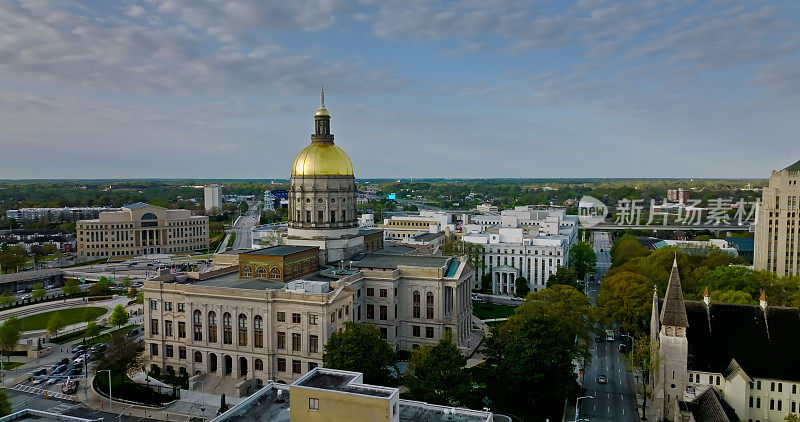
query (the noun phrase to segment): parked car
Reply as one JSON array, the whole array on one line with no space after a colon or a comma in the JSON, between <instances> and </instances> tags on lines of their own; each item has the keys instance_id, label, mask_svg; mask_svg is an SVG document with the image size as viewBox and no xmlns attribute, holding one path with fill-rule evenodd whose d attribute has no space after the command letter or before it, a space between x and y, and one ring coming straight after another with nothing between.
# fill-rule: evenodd
<instances>
[{"instance_id":1,"label":"parked car","mask_svg":"<svg viewBox=\"0 0 800 422\"><path fill-rule=\"evenodd\" d=\"M603 337L597 336L596 336L594 340L596 344L597 343L603 343L604 341Z\"/></svg>"},{"instance_id":2,"label":"parked car","mask_svg":"<svg viewBox=\"0 0 800 422\"><path fill-rule=\"evenodd\" d=\"M81 375L83 372L83 367L81 366L75 366L66 374L70 376Z\"/></svg>"},{"instance_id":3,"label":"parked car","mask_svg":"<svg viewBox=\"0 0 800 422\"><path fill-rule=\"evenodd\" d=\"M73 362L75 366L82 366L85 360L84 356L80 356L75 359L74 360Z\"/></svg>"},{"instance_id":4,"label":"parked car","mask_svg":"<svg viewBox=\"0 0 800 422\"><path fill-rule=\"evenodd\" d=\"M60 378L58 377L51 377L47 382L48 385L53 385L60 381Z\"/></svg>"},{"instance_id":5,"label":"parked car","mask_svg":"<svg viewBox=\"0 0 800 422\"><path fill-rule=\"evenodd\" d=\"M625 344L623 343L618 345L618 351L622 353L627 353L628 351L628 346Z\"/></svg>"},{"instance_id":6,"label":"parked car","mask_svg":"<svg viewBox=\"0 0 800 422\"><path fill-rule=\"evenodd\" d=\"M607 383L607 379L606 375L598 375L596 379L596 382L599 384L605 384Z\"/></svg>"},{"instance_id":7,"label":"parked car","mask_svg":"<svg viewBox=\"0 0 800 422\"><path fill-rule=\"evenodd\" d=\"M47 373L47 369L43 367L30 372L30 376L35 377L48 374Z\"/></svg>"},{"instance_id":8,"label":"parked car","mask_svg":"<svg viewBox=\"0 0 800 422\"><path fill-rule=\"evenodd\" d=\"M76 380L69 380L64 384L62 385L61 389L63 393L68 394L75 394L77 391L78 386L79 382Z\"/></svg>"},{"instance_id":9,"label":"parked car","mask_svg":"<svg viewBox=\"0 0 800 422\"><path fill-rule=\"evenodd\" d=\"M33 381L32 380L32 384L37 385L46 382L49 378L49 377L45 375L40 375L42 376L35 377Z\"/></svg>"},{"instance_id":10,"label":"parked car","mask_svg":"<svg viewBox=\"0 0 800 422\"><path fill-rule=\"evenodd\" d=\"M614 341L615 338L613 330L609 330L611 329L607 330L606 331L606 341Z\"/></svg>"},{"instance_id":11,"label":"parked car","mask_svg":"<svg viewBox=\"0 0 800 422\"><path fill-rule=\"evenodd\" d=\"M52 374L60 374L68 370L70 366L69 365L68 363L59 366L53 370Z\"/></svg>"},{"instance_id":12,"label":"parked car","mask_svg":"<svg viewBox=\"0 0 800 422\"><path fill-rule=\"evenodd\" d=\"M70 351L74 354L79 353L83 353L87 348L87 346L85 345L80 345L75 347Z\"/></svg>"},{"instance_id":13,"label":"parked car","mask_svg":"<svg viewBox=\"0 0 800 422\"><path fill-rule=\"evenodd\" d=\"M52 368L57 368L63 365L65 365L69 364L70 360L69 358L62 358L62 359L52 364Z\"/></svg>"},{"instance_id":14,"label":"parked car","mask_svg":"<svg viewBox=\"0 0 800 422\"><path fill-rule=\"evenodd\" d=\"M139 282L135 282L137 283L133 283L131 286L135 288L139 288L143 287L143 283Z\"/></svg>"}]
</instances>

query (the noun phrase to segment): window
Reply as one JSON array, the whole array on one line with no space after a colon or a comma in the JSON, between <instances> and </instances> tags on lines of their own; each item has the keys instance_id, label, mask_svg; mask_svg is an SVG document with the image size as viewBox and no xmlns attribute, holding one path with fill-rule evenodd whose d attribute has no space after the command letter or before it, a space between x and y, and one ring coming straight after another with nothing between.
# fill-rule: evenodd
<instances>
[{"instance_id":1,"label":"window","mask_svg":"<svg viewBox=\"0 0 800 422\"><path fill-rule=\"evenodd\" d=\"M420 337L421 335L421 327L419 326L412 326L412 335L415 337Z\"/></svg>"},{"instance_id":2,"label":"window","mask_svg":"<svg viewBox=\"0 0 800 422\"><path fill-rule=\"evenodd\" d=\"M263 371L263 363L262 359L258 358L256 358L254 362L254 370Z\"/></svg>"},{"instance_id":3,"label":"window","mask_svg":"<svg viewBox=\"0 0 800 422\"><path fill-rule=\"evenodd\" d=\"M339 308L337 311L337 317L340 319L342 319L343 315L343 311L342 308Z\"/></svg>"},{"instance_id":4,"label":"window","mask_svg":"<svg viewBox=\"0 0 800 422\"><path fill-rule=\"evenodd\" d=\"M285 316L285 312L277 312L277 314L276 318L278 322L285 322L286 320Z\"/></svg>"},{"instance_id":5,"label":"window","mask_svg":"<svg viewBox=\"0 0 800 422\"><path fill-rule=\"evenodd\" d=\"M216 315L214 311L210 311L208 314L208 337L209 337L208 341L211 343L216 343L217 339L217 330Z\"/></svg>"},{"instance_id":6,"label":"window","mask_svg":"<svg viewBox=\"0 0 800 422\"><path fill-rule=\"evenodd\" d=\"M301 314L299 313L292 313L292 323L298 324L301 323Z\"/></svg>"},{"instance_id":7,"label":"window","mask_svg":"<svg viewBox=\"0 0 800 422\"><path fill-rule=\"evenodd\" d=\"M693 382L693 373L689 373L689 382Z\"/></svg>"},{"instance_id":8,"label":"window","mask_svg":"<svg viewBox=\"0 0 800 422\"><path fill-rule=\"evenodd\" d=\"M756 386L756 388L759 390L761 390L761 382L759 379L756 383L757 388Z\"/></svg>"},{"instance_id":9,"label":"window","mask_svg":"<svg viewBox=\"0 0 800 422\"><path fill-rule=\"evenodd\" d=\"M230 313L223 313L223 344L232 344L232 334L231 317Z\"/></svg>"},{"instance_id":10,"label":"window","mask_svg":"<svg viewBox=\"0 0 800 422\"><path fill-rule=\"evenodd\" d=\"M383 298L387 298L388 296L388 290L386 289L380 289L379 292L379 297Z\"/></svg>"},{"instance_id":11,"label":"window","mask_svg":"<svg viewBox=\"0 0 800 422\"><path fill-rule=\"evenodd\" d=\"M185 312L185 303L179 303L178 302L177 307L178 312Z\"/></svg>"},{"instance_id":12,"label":"window","mask_svg":"<svg viewBox=\"0 0 800 422\"><path fill-rule=\"evenodd\" d=\"M309 314L309 325L318 325L318 315L316 314Z\"/></svg>"},{"instance_id":13,"label":"window","mask_svg":"<svg viewBox=\"0 0 800 422\"><path fill-rule=\"evenodd\" d=\"M166 345L165 348L165 355L168 359L169 358L174 356L174 350L172 345Z\"/></svg>"},{"instance_id":14,"label":"window","mask_svg":"<svg viewBox=\"0 0 800 422\"><path fill-rule=\"evenodd\" d=\"M770 391L775 391L775 382L771 382L770 387Z\"/></svg>"},{"instance_id":15,"label":"window","mask_svg":"<svg viewBox=\"0 0 800 422\"><path fill-rule=\"evenodd\" d=\"M761 403L761 399L762 398L758 397L756 399L756 408L760 408Z\"/></svg>"},{"instance_id":16,"label":"window","mask_svg":"<svg viewBox=\"0 0 800 422\"><path fill-rule=\"evenodd\" d=\"M316 335L310 335L309 338L309 352L314 353L318 353L318 336Z\"/></svg>"},{"instance_id":17,"label":"window","mask_svg":"<svg viewBox=\"0 0 800 422\"><path fill-rule=\"evenodd\" d=\"M434 336L434 331L433 327L426 327L426 338L433 338Z\"/></svg>"},{"instance_id":18,"label":"window","mask_svg":"<svg viewBox=\"0 0 800 422\"><path fill-rule=\"evenodd\" d=\"M259 315L255 315L253 324L254 328L254 347L261 348L263 347L263 340L264 336L263 325L263 318Z\"/></svg>"},{"instance_id":19,"label":"window","mask_svg":"<svg viewBox=\"0 0 800 422\"><path fill-rule=\"evenodd\" d=\"M315 362L308 362L308 371L310 371L317 367L319 365Z\"/></svg>"},{"instance_id":20,"label":"window","mask_svg":"<svg viewBox=\"0 0 800 422\"><path fill-rule=\"evenodd\" d=\"M749 407L753 408L754 400L753 396L750 396L749 399Z\"/></svg>"},{"instance_id":21,"label":"window","mask_svg":"<svg viewBox=\"0 0 800 422\"><path fill-rule=\"evenodd\" d=\"M782 383L779 382L778 385L778 392L782 392Z\"/></svg>"},{"instance_id":22,"label":"window","mask_svg":"<svg viewBox=\"0 0 800 422\"><path fill-rule=\"evenodd\" d=\"M370 304L367 305L367 319L374 319L374 305Z\"/></svg>"},{"instance_id":23,"label":"window","mask_svg":"<svg viewBox=\"0 0 800 422\"><path fill-rule=\"evenodd\" d=\"M434 302L434 296L433 292L428 292L426 295L426 318L429 319L433 319L434 315L434 310L433 306Z\"/></svg>"},{"instance_id":24,"label":"window","mask_svg":"<svg viewBox=\"0 0 800 422\"><path fill-rule=\"evenodd\" d=\"M374 296L374 288L367 288L367 296L370 297Z\"/></svg>"},{"instance_id":25,"label":"window","mask_svg":"<svg viewBox=\"0 0 800 422\"><path fill-rule=\"evenodd\" d=\"M202 352L198 351L197 350L194 354L194 362L197 363L202 363Z\"/></svg>"},{"instance_id":26,"label":"window","mask_svg":"<svg viewBox=\"0 0 800 422\"><path fill-rule=\"evenodd\" d=\"M792 387L792 394L796 394L797 389L797 385L795 384L793 384Z\"/></svg>"},{"instance_id":27,"label":"window","mask_svg":"<svg viewBox=\"0 0 800 422\"><path fill-rule=\"evenodd\" d=\"M777 409L778 411L782 411L782 400L779 399L777 402Z\"/></svg>"},{"instance_id":28,"label":"window","mask_svg":"<svg viewBox=\"0 0 800 422\"><path fill-rule=\"evenodd\" d=\"M193 337L194 341L202 341L202 312L196 309L193 313Z\"/></svg>"},{"instance_id":29,"label":"window","mask_svg":"<svg viewBox=\"0 0 800 422\"><path fill-rule=\"evenodd\" d=\"M292 351L301 351L301 334L297 333L292 333Z\"/></svg>"},{"instance_id":30,"label":"window","mask_svg":"<svg viewBox=\"0 0 800 422\"><path fill-rule=\"evenodd\" d=\"M386 306L381 305L379 309L379 316L380 320L387 320L388 311Z\"/></svg>"},{"instance_id":31,"label":"window","mask_svg":"<svg viewBox=\"0 0 800 422\"><path fill-rule=\"evenodd\" d=\"M720 384L720 376L716 376L716 385L719 386Z\"/></svg>"},{"instance_id":32,"label":"window","mask_svg":"<svg viewBox=\"0 0 800 422\"><path fill-rule=\"evenodd\" d=\"M164 302L164 310L169 312L172 311L172 302Z\"/></svg>"},{"instance_id":33,"label":"window","mask_svg":"<svg viewBox=\"0 0 800 422\"><path fill-rule=\"evenodd\" d=\"M315 398L309 398L309 410L316 411L320 410L319 409L319 399Z\"/></svg>"},{"instance_id":34,"label":"window","mask_svg":"<svg viewBox=\"0 0 800 422\"><path fill-rule=\"evenodd\" d=\"M158 335L158 329L159 323L158 319L152 319L151 322L151 335Z\"/></svg>"},{"instance_id":35,"label":"window","mask_svg":"<svg viewBox=\"0 0 800 422\"><path fill-rule=\"evenodd\" d=\"M186 326L185 322L181 322L178 322L178 337L181 338L186 338Z\"/></svg>"},{"instance_id":36,"label":"window","mask_svg":"<svg viewBox=\"0 0 800 422\"><path fill-rule=\"evenodd\" d=\"M791 411L792 413L796 413L796 407L797 409L796 402L792 401L791 406Z\"/></svg>"},{"instance_id":37,"label":"window","mask_svg":"<svg viewBox=\"0 0 800 422\"><path fill-rule=\"evenodd\" d=\"M150 300L150 309L153 310L157 310L158 308L158 302L155 300Z\"/></svg>"},{"instance_id":38,"label":"window","mask_svg":"<svg viewBox=\"0 0 800 422\"><path fill-rule=\"evenodd\" d=\"M240 314L238 317L238 342L239 346L247 346L247 316L244 314Z\"/></svg>"},{"instance_id":39,"label":"window","mask_svg":"<svg viewBox=\"0 0 800 422\"><path fill-rule=\"evenodd\" d=\"M335 322L336 317L336 313L334 312L332 312L330 316L330 322L333 323Z\"/></svg>"},{"instance_id":40,"label":"window","mask_svg":"<svg viewBox=\"0 0 800 422\"><path fill-rule=\"evenodd\" d=\"M774 399L770 399L770 410L775 410L775 401Z\"/></svg>"},{"instance_id":41,"label":"window","mask_svg":"<svg viewBox=\"0 0 800 422\"><path fill-rule=\"evenodd\" d=\"M387 329L384 327L380 327L379 332L380 330L380 335L381 339L387 339Z\"/></svg>"},{"instance_id":42,"label":"window","mask_svg":"<svg viewBox=\"0 0 800 422\"><path fill-rule=\"evenodd\" d=\"M170 337L172 337L173 336L172 321L168 320L167 319L164 323L165 328L164 332L165 336Z\"/></svg>"},{"instance_id":43,"label":"window","mask_svg":"<svg viewBox=\"0 0 800 422\"><path fill-rule=\"evenodd\" d=\"M713 384L713 376L709 375L709 379L708 383L709 385ZM674 372L673 374L673 380L674 378Z\"/></svg>"},{"instance_id":44,"label":"window","mask_svg":"<svg viewBox=\"0 0 800 422\"><path fill-rule=\"evenodd\" d=\"M301 361L299 360L293 360L292 363L292 373L296 374L300 374L302 370L301 367Z\"/></svg>"},{"instance_id":45,"label":"window","mask_svg":"<svg viewBox=\"0 0 800 422\"><path fill-rule=\"evenodd\" d=\"M151 356L158 356L158 345L154 343L150 345L151 351Z\"/></svg>"},{"instance_id":46,"label":"window","mask_svg":"<svg viewBox=\"0 0 800 422\"><path fill-rule=\"evenodd\" d=\"M277 371L280 372L286 372L287 370L287 366L286 359L284 358L278 358L277 361Z\"/></svg>"},{"instance_id":47,"label":"window","mask_svg":"<svg viewBox=\"0 0 800 422\"><path fill-rule=\"evenodd\" d=\"M270 270L270 278L275 279L280 279L281 277L281 273L280 269L276 267L272 267Z\"/></svg>"},{"instance_id":48,"label":"window","mask_svg":"<svg viewBox=\"0 0 800 422\"><path fill-rule=\"evenodd\" d=\"M284 332L277 332L277 349L285 350L286 348L286 333Z\"/></svg>"},{"instance_id":49,"label":"window","mask_svg":"<svg viewBox=\"0 0 800 422\"><path fill-rule=\"evenodd\" d=\"M414 291L412 295L413 301L413 318L420 318L420 292L418 291Z\"/></svg>"},{"instance_id":50,"label":"window","mask_svg":"<svg viewBox=\"0 0 800 422\"><path fill-rule=\"evenodd\" d=\"M182 346L179 346L179 359L186 359L186 348Z\"/></svg>"}]
</instances>

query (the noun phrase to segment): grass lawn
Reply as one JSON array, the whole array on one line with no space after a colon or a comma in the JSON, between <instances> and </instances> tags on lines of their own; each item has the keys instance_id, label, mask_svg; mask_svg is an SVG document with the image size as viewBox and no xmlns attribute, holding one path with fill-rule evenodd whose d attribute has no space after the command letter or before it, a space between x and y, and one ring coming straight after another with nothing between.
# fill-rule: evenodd
<instances>
[{"instance_id":1,"label":"grass lawn","mask_svg":"<svg viewBox=\"0 0 800 422\"><path fill-rule=\"evenodd\" d=\"M126 333L138 327L138 325L131 324L131 325L126 326L119 329L115 329L106 333L93 338L87 340L87 347L98 343L104 343L110 340L113 333ZM82 345L82 341L74 343L74 345L81 343Z\"/></svg>"},{"instance_id":2,"label":"grass lawn","mask_svg":"<svg viewBox=\"0 0 800 422\"><path fill-rule=\"evenodd\" d=\"M3 361L2 366L4 371L5 370L11 370L23 365L25 363L23 362L14 362L16 361L9 362Z\"/></svg>"},{"instance_id":3,"label":"grass lawn","mask_svg":"<svg viewBox=\"0 0 800 422\"><path fill-rule=\"evenodd\" d=\"M514 314L515 307L486 303L473 302L473 314L481 320L499 318L504 318Z\"/></svg>"},{"instance_id":4,"label":"grass lawn","mask_svg":"<svg viewBox=\"0 0 800 422\"><path fill-rule=\"evenodd\" d=\"M78 307L53 311L37 314L22 318L19 320L22 325L22 330L25 331L45 329L50 319L53 315L59 313L67 325L83 322L92 319L94 319L107 313L107 309L100 307Z\"/></svg>"}]
</instances>

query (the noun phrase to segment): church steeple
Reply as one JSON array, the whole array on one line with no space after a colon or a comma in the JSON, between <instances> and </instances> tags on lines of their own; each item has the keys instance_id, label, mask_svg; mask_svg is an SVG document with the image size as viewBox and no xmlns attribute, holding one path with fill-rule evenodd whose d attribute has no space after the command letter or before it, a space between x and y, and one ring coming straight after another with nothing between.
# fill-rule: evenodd
<instances>
[{"instance_id":1,"label":"church steeple","mask_svg":"<svg viewBox=\"0 0 800 422\"><path fill-rule=\"evenodd\" d=\"M324 85L322 85L320 93L320 107L315 114L315 132L312 136L312 143L316 142L325 143L333 143L334 138L330 130L330 121L331 117L328 111L325 107L325 100Z\"/></svg>"},{"instance_id":2,"label":"church steeple","mask_svg":"<svg viewBox=\"0 0 800 422\"><path fill-rule=\"evenodd\" d=\"M660 321L663 326L681 327L685 328L689 326L682 291L677 263L675 258L672 268L660 316Z\"/></svg>"}]
</instances>

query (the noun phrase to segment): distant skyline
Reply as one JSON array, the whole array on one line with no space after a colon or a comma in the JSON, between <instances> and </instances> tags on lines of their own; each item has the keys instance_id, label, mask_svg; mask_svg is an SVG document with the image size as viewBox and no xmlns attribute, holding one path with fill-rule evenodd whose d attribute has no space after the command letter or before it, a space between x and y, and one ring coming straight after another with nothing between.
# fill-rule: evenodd
<instances>
[{"instance_id":1,"label":"distant skyline","mask_svg":"<svg viewBox=\"0 0 800 422\"><path fill-rule=\"evenodd\" d=\"M351 156L357 178L764 178L800 159L800 3L795 1L731 2L656 1L408 0L312 1L216 0L30 1L0 0L0 179L287 179L293 156L308 143L323 82L335 141Z\"/></svg>"}]
</instances>

